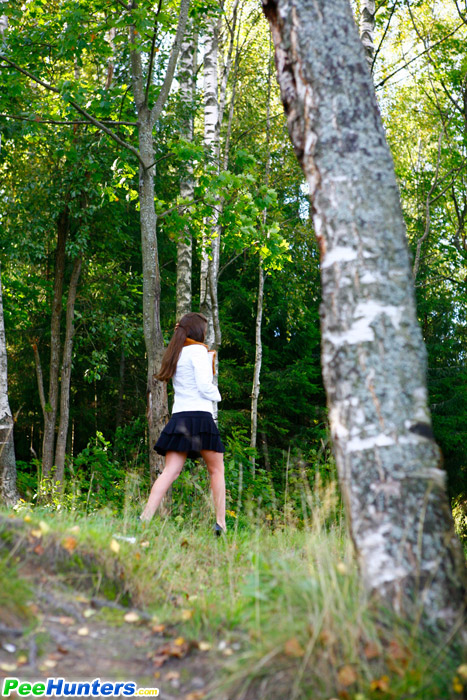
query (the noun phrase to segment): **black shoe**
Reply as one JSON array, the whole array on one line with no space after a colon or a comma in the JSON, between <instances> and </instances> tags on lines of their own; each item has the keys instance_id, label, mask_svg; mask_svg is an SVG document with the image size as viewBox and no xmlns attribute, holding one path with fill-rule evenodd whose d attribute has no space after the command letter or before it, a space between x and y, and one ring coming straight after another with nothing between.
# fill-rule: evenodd
<instances>
[{"instance_id":1,"label":"black shoe","mask_svg":"<svg viewBox=\"0 0 467 700\"><path fill-rule=\"evenodd\" d=\"M221 534L225 534L225 530L216 522L214 529L216 536L221 536Z\"/></svg>"}]
</instances>

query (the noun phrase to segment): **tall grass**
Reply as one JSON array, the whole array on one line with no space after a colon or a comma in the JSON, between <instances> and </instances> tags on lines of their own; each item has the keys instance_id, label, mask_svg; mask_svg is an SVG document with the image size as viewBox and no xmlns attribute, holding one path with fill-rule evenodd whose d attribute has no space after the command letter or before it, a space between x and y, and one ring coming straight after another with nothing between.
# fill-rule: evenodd
<instances>
[{"instance_id":1,"label":"tall grass","mask_svg":"<svg viewBox=\"0 0 467 700\"><path fill-rule=\"evenodd\" d=\"M105 507L85 515L75 510L35 508L25 503L16 509L19 517L29 512L27 527L36 527L42 519L51 527L42 538L76 538L71 563L95 560L100 574L93 579L94 591L102 594L103 578L116 579L115 596L147 610L158 621L181 636L202 642L218 668L217 680L209 687L206 699L253 700L275 697L299 700L342 698L346 700L380 700L392 698L423 698L437 700L461 697L465 681L460 648L452 639L440 647L398 618L363 590L335 480L322 484L318 476L313 484L302 464L287 465L288 477L286 494L281 508L249 493L236 503L236 510L229 509L227 537L215 538L212 528L214 522L211 495L207 488L196 484L196 469L178 487L192 499L173 509L177 515L161 517L158 513L147 527L137 520L143 505L136 476L126 478L125 503L121 517ZM69 574L74 585L77 576Z\"/></svg>"}]
</instances>

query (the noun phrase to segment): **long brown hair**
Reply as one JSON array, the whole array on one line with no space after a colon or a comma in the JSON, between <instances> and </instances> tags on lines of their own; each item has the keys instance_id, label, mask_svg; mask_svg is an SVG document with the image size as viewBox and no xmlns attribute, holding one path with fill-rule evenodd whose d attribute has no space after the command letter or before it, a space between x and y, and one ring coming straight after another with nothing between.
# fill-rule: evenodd
<instances>
[{"instance_id":1,"label":"long brown hair","mask_svg":"<svg viewBox=\"0 0 467 700\"><path fill-rule=\"evenodd\" d=\"M187 338L200 342L204 342L208 322L206 317L202 313L191 312L184 315L176 325L174 333L165 351L163 356L159 373L155 375L158 380L168 382L169 379L173 377L182 348Z\"/></svg>"}]
</instances>

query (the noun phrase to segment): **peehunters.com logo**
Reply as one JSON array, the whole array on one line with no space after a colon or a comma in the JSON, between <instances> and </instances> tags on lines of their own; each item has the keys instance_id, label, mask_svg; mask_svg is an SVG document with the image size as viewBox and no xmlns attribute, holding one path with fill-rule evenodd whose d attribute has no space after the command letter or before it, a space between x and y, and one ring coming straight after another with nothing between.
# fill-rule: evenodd
<instances>
[{"instance_id":1,"label":"peehunters.com logo","mask_svg":"<svg viewBox=\"0 0 467 700\"><path fill-rule=\"evenodd\" d=\"M66 681L62 678L49 678L44 681L22 682L16 677L4 678L1 697L9 697L12 692L15 697L61 697L80 696L84 698L89 697L113 697L117 696L127 697L143 695L157 697L159 693L159 688L137 688L136 682L113 682L109 681L101 682L100 677L89 682L77 681Z\"/></svg>"}]
</instances>

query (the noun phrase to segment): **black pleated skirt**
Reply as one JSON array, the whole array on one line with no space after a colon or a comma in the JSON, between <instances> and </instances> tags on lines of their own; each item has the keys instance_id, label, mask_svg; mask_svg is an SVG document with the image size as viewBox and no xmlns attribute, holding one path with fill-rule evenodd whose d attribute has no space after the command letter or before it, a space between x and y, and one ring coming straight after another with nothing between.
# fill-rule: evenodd
<instances>
[{"instance_id":1,"label":"black pleated skirt","mask_svg":"<svg viewBox=\"0 0 467 700\"><path fill-rule=\"evenodd\" d=\"M165 455L167 451L187 452L189 458L195 459L201 457L200 450L211 450L224 453L225 449L220 437L219 431L210 412L200 411L183 411L172 414L171 418L161 433L154 447L159 454Z\"/></svg>"}]
</instances>

